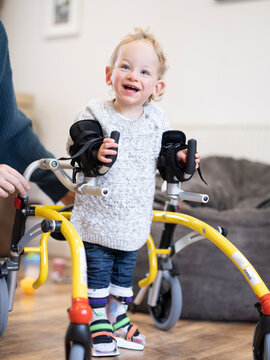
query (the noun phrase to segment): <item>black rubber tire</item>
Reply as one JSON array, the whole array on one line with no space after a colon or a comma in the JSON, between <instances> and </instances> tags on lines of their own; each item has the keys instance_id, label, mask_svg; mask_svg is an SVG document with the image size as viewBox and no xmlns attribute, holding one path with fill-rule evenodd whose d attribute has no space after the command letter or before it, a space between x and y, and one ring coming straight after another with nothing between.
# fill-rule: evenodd
<instances>
[{"instance_id":1,"label":"black rubber tire","mask_svg":"<svg viewBox=\"0 0 270 360\"><path fill-rule=\"evenodd\" d=\"M174 327L177 321L179 320L182 308L182 292L180 284L178 279L176 276L172 276L168 271L162 273L162 281L159 294L158 296L157 305L154 307L149 306L149 311L152 318L155 324L158 328L162 330L167 331Z\"/></svg>"},{"instance_id":2,"label":"black rubber tire","mask_svg":"<svg viewBox=\"0 0 270 360\"><path fill-rule=\"evenodd\" d=\"M0 337L3 335L6 329L7 325L9 309L8 292L7 283L5 278L1 276L0 281Z\"/></svg>"}]
</instances>

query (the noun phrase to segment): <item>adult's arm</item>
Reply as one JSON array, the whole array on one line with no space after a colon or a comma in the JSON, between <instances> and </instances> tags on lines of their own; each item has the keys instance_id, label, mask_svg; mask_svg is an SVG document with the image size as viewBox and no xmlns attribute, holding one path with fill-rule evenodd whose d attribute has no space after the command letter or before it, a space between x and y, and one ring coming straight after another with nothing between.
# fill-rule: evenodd
<instances>
[{"instance_id":1,"label":"adult's arm","mask_svg":"<svg viewBox=\"0 0 270 360\"><path fill-rule=\"evenodd\" d=\"M44 146L40 143L39 139L30 126L29 126L15 136L0 148L0 163L8 165L20 172L22 174L27 166L32 162L41 158L54 158L53 154L46 150ZM37 169L31 177L31 181L35 182L55 203L60 200L67 194L68 190L62 185L51 171L41 170Z\"/></svg>"},{"instance_id":2,"label":"adult's arm","mask_svg":"<svg viewBox=\"0 0 270 360\"><path fill-rule=\"evenodd\" d=\"M32 128L32 123L30 119L18 109L13 86L12 73L10 63L7 36L2 22L0 20L0 131L0 164L6 164L14 168L22 174L25 169L31 162L41 158L54 157L41 143L38 137L34 132ZM66 195L68 191L58 180L52 172L37 170L33 175L31 179L56 203Z\"/></svg>"}]
</instances>

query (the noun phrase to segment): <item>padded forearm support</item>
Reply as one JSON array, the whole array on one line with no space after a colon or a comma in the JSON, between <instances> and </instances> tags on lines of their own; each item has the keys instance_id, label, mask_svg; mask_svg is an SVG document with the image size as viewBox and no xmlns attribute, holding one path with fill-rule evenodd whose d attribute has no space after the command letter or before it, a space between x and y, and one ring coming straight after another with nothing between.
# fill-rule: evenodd
<instances>
[{"instance_id":1,"label":"padded forearm support","mask_svg":"<svg viewBox=\"0 0 270 360\"><path fill-rule=\"evenodd\" d=\"M180 162L177 157L177 152L187 148L186 141L186 136L182 131L174 130L163 132L161 152L158 159L158 163L157 167L163 179L169 183L183 182L188 180L192 177L185 178L185 165Z\"/></svg>"},{"instance_id":2,"label":"padded forearm support","mask_svg":"<svg viewBox=\"0 0 270 360\"><path fill-rule=\"evenodd\" d=\"M102 129L98 121L94 120L80 120L72 125L70 129L70 134L71 138L74 142L69 151L72 159L71 163L74 167L76 161L80 168L84 173L88 177L101 175L98 171L102 164L97 158L97 154L98 150L102 143L104 139Z\"/></svg>"}]
</instances>

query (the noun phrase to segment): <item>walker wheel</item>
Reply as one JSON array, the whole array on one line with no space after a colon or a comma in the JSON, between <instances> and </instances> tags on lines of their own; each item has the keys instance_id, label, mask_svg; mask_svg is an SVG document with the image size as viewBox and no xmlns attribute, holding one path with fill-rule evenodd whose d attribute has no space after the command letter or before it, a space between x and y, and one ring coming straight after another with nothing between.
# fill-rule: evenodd
<instances>
[{"instance_id":1,"label":"walker wheel","mask_svg":"<svg viewBox=\"0 0 270 360\"><path fill-rule=\"evenodd\" d=\"M182 307L182 293L180 284L178 278L167 271L162 273L162 280L157 302L156 306L152 307L149 306L149 311L152 318L155 324L159 329L167 331L171 329L176 323L179 319L181 313Z\"/></svg>"}]
</instances>

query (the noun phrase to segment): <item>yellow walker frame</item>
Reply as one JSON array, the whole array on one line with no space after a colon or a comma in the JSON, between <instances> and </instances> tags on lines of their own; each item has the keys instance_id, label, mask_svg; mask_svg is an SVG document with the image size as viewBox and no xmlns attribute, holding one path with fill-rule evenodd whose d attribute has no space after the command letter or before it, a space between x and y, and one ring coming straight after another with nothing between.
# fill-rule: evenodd
<instances>
[{"instance_id":1,"label":"yellow walker frame","mask_svg":"<svg viewBox=\"0 0 270 360\"><path fill-rule=\"evenodd\" d=\"M8 317L8 312L12 310L20 261L22 254L32 252L40 254L40 271L37 280L33 282L33 288L37 289L46 281L48 273L48 256L47 245L49 237L52 233L61 233L68 242L71 251L72 267L72 303L68 311L70 322L65 338L66 352L66 359L73 360L91 359L91 339L89 325L92 315L92 311L88 301L87 287L86 260L84 246L80 237L69 221L70 217L70 212L64 210L64 206L44 205L28 205L28 196L22 196L18 195L15 199L16 214L13 229L11 244L10 256L6 258L0 259L0 275L1 301L4 305L0 307L0 336L3 334L6 328ZM32 174L38 168L52 170L63 184L71 190L83 194L92 194L105 197L108 191L104 188L100 188L95 185L95 179L85 183L74 184L62 168L69 169L70 165L55 159L41 159L29 165L24 174L24 176L28 182ZM32 216L44 219L41 223L36 225L31 229L24 233L26 220L28 216ZM31 240L41 234L40 245L33 247L25 245Z\"/></svg>"},{"instance_id":2,"label":"yellow walker frame","mask_svg":"<svg viewBox=\"0 0 270 360\"><path fill-rule=\"evenodd\" d=\"M63 206L44 205L32 205L28 208L20 207L21 201L19 196L15 202L17 208L16 213L26 212L38 218L45 219L41 223L41 228L43 232L40 241L40 245L35 247L27 246L23 247L23 253L40 253L40 270L38 278L32 285L34 289L38 289L46 281L48 273L48 253L47 246L48 240L51 234L51 228L58 224L58 232L61 233L68 242L71 251L72 267L72 303L68 311L70 322L65 338L66 352L66 359L80 359L80 355L76 354L79 345L83 352L81 359L89 359L91 356L90 350L91 340L89 329L89 324L92 317L92 311L88 302L85 253L83 242L77 232L69 221L70 217L70 212L62 211ZM21 252L24 241L23 236L18 244L18 251ZM30 237L33 238L37 236L34 232ZM25 240L29 241L29 238Z\"/></svg>"},{"instance_id":3,"label":"yellow walker frame","mask_svg":"<svg viewBox=\"0 0 270 360\"><path fill-rule=\"evenodd\" d=\"M266 315L270 315L270 295L269 290L259 275L251 264L241 252L224 236L208 224L188 215L171 212L153 210L153 222L159 222L182 225L191 229L202 235L218 247L237 267L241 272L251 287L261 304L263 313ZM157 249L151 236L147 240L147 244L149 260L149 272L147 277L138 282L141 288L151 285L156 278L157 270L157 256L162 254L171 255L171 249Z\"/></svg>"},{"instance_id":4,"label":"yellow walker frame","mask_svg":"<svg viewBox=\"0 0 270 360\"><path fill-rule=\"evenodd\" d=\"M12 306L16 282L16 277L19 266L19 260L22 253L34 252L40 254L40 272L38 278L33 284L34 289L39 288L46 280L48 273L48 258L47 245L48 239L52 232L60 232L68 242L70 248L72 261L72 304L68 311L70 320L70 324L66 334L66 359L90 359L90 341L89 324L92 314L88 301L87 288L85 250L80 237L69 221L71 213L62 206L32 205L28 207L26 198L19 196L15 202L16 216L12 235L18 238L11 248L10 257L7 261L9 292L9 310L12 310ZM208 224L190 216L181 213L153 210L153 221L171 224L178 224L190 228L217 246L236 266L241 272L258 298L261 305L262 315L255 331L253 346L254 360L270 360L270 292L254 268L242 253L223 235ZM42 159L28 169L29 175L37 168L49 169L53 170L58 178L71 190L83 193L91 193L106 196L107 190L95 187L95 183L75 185L65 179L61 166L64 167L57 159ZM146 278L139 281L140 289L146 289L155 281L158 269L158 256L171 256L171 249L160 249L155 247L152 237L150 235L147 241L149 264L149 272ZM40 242L40 246L34 247L26 247L24 243L36 234L27 234L23 235L24 229L20 229L20 223L23 217L23 226L27 216L33 216L44 219L41 224L40 235L43 231ZM79 354L77 345L83 352Z\"/></svg>"},{"instance_id":5,"label":"yellow walker frame","mask_svg":"<svg viewBox=\"0 0 270 360\"><path fill-rule=\"evenodd\" d=\"M175 244L178 252L190 244L202 239L208 239L222 251L234 264L240 271L252 289L259 301L260 307L260 319L256 326L253 341L253 360L270 360L270 294L269 290L255 269L244 255L220 232L206 223L198 219L188 215L177 212L153 210L153 222L161 222L167 224L181 225L194 231L193 236L187 236L178 240ZM167 324L160 323L151 309L154 309L157 304L157 300L161 285L161 274L163 271L158 268L158 258L169 259L173 254L176 249L166 248L156 248L151 234L147 240L149 264L149 271L147 275L144 279L140 280L138 284L141 289L134 300L135 306L140 304L148 288L149 289L148 300L149 310L155 323L160 329L168 330L176 323L171 319L168 320ZM172 299L170 306L180 306L180 310L174 314L176 321L179 317L182 305L177 304L183 299ZM171 291L171 297L182 296L180 291L179 293ZM178 194L179 198L186 195L180 190ZM171 196L172 201L171 204L177 201L175 196ZM195 195L198 199L196 195L205 196L201 194L188 193L189 196ZM169 286L173 287L174 282ZM176 279L176 276L171 277Z\"/></svg>"}]
</instances>

